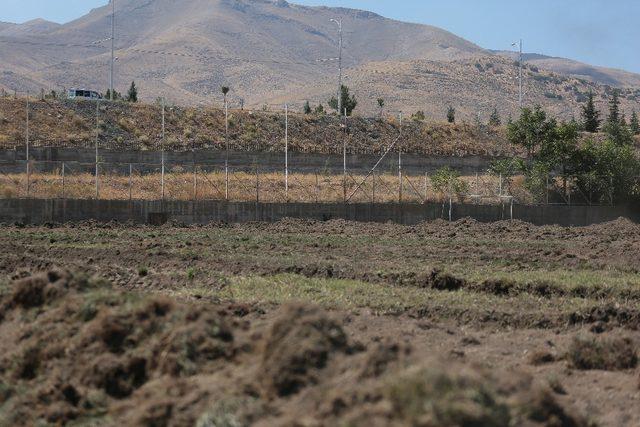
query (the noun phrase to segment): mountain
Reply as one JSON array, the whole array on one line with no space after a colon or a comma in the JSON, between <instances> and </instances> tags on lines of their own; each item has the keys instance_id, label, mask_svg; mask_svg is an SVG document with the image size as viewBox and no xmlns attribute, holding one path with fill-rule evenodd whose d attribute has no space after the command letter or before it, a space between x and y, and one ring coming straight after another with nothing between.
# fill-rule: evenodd
<instances>
[{"instance_id":1,"label":"mountain","mask_svg":"<svg viewBox=\"0 0 640 427\"><path fill-rule=\"evenodd\" d=\"M0 23L0 36L11 37L17 37L43 34L47 34L62 26L59 24L42 19L33 19L35 20L28 21L22 24L14 24Z\"/></svg>"},{"instance_id":2,"label":"mountain","mask_svg":"<svg viewBox=\"0 0 640 427\"><path fill-rule=\"evenodd\" d=\"M221 102L220 85L230 85L232 104L266 108L280 108L285 101L299 109L306 100L325 103L337 88L337 27L330 19L343 19L345 81L360 100L359 112L366 115L378 112L374 99L384 97L389 111L402 110L408 113L421 109L438 117L450 102L470 121L478 113L489 115L486 109L499 104L506 115L515 113L518 107L512 62L444 30L432 26L399 22L373 13L354 9L301 6L278 0L121 0L116 3L116 88L123 93L133 79L139 85L141 98L151 101L162 95L175 104L210 105ZM38 24L38 31L19 32L15 26L0 31L0 86L8 90L32 91L78 87L106 90L109 80L111 6L107 5L63 26ZM535 86L528 95L566 116L574 115L585 91L593 90L605 100L609 89L594 83L579 83L566 94L567 83L543 70L529 70ZM623 95L624 107L639 109L640 94L629 85ZM481 73L489 63L495 63L495 69Z\"/></svg>"},{"instance_id":3,"label":"mountain","mask_svg":"<svg viewBox=\"0 0 640 427\"><path fill-rule=\"evenodd\" d=\"M536 54L527 53L522 55L525 62L556 73L567 75L588 80L600 84L623 88L636 88L640 87L640 74L617 69L595 66L569 59ZM493 51L497 54L516 60L518 59L518 53L511 51Z\"/></svg>"}]
</instances>

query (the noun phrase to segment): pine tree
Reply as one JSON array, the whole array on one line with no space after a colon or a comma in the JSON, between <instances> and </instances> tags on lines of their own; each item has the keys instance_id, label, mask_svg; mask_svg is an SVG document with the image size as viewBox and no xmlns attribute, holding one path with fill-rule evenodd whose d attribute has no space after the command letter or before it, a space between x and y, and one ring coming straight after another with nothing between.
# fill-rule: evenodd
<instances>
[{"instance_id":1,"label":"pine tree","mask_svg":"<svg viewBox=\"0 0 640 427\"><path fill-rule=\"evenodd\" d=\"M612 98L609 103L609 115L606 123L604 127L605 131L613 142L618 145L627 145L633 143L633 136L624 116L620 111L619 91L615 90L612 95Z\"/></svg>"},{"instance_id":2,"label":"pine tree","mask_svg":"<svg viewBox=\"0 0 640 427\"><path fill-rule=\"evenodd\" d=\"M380 118L382 118L383 114L383 110L385 103L384 99L382 98L378 98L377 101L379 107L380 113Z\"/></svg>"},{"instance_id":3,"label":"pine tree","mask_svg":"<svg viewBox=\"0 0 640 427\"><path fill-rule=\"evenodd\" d=\"M600 112L596 109L594 101L594 95L591 91L588 95L588 99L586 105L582 106L582 111L583 127L585 131L592 133L597 133L601 123L600 116Z\"/></svg>"},{"instance_id":4,"label":"pine tree","mask_svg":"<svg viewBox=\"0 0 640 427\"><path fill-rule=\"evenodd\" d=\"M303 107L303 113L307 115L312 113L312 111L311 107L309 103L309 101L306 101Z\"/></svg>"},{"instance_id":5,"label":"pine tree","mask_svg":"<svg viewBox=\"0 0 640 427\"><path fill-rule=\"evenodd\" d=\"M489 125L493 127L498 127L502 124L501 119L497 108L494 108L494 109L489 119Z\"/></svg>"},{"instance_id":6,"label":"pine tree","mask_svg":"<svg viewBox=\"0 0 640 427\"><path fill-rule=\"evenodd\" d=\"M455 112L456 114L455 108L454 108L451 106L449 106L447 113L447 121L450 123L455 123Z\"/></svg>"},{"instance_id":7,"label":"pine tree","mask_svg":"<svg viewBox=\"0 0 640 427\"><path fill-rule=\"evenodd\" d=\"M135 103L138 101L138 91L136 85L134 81L132 81L131 85L128 91L127 97L127 101Z\"/></svg>"},{"instance_id":8,"label":"pine tree","mask_svg":"<svg viewBox=\"0 0 640 427\"><path fill-rule=\"evenodd\" d=\"M347 116L350 116L355 108L357 107L358 103L355 96L349 94L349 88L343 84L341 87L341 104L343 111L337 112L341 115L344 114L345 108ZM329 102L330 107L337 111L339 107L338 101L336 97L332 97Z\"/></svg>"},{"instance_id":9,"label":"pine tree","mask_svg":"<svg viewBox=\"0 0 640 427\"><path fill-rule=\"evenodd\" d=\"M630 127L631 130L634 135L640 135L640 121L637 114L635 110L633 110L631 118Z\"/></svg>"},{"instance_id":10,"label":"pine tree","mask_svg":"<svg viewBox=\"0 0 640 427\"><path fill-rule=\"evenodd\" d=\"M614 89L611 99L609 103L609 115L607 121L609 125L616 124L620 124L620 108L619 91Z\"/></svg>"}]
</instances>

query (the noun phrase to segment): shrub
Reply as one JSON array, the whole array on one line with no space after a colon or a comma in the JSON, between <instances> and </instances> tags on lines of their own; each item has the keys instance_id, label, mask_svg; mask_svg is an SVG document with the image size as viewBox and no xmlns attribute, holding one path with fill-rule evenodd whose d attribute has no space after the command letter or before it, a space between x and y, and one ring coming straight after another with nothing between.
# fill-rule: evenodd
<instances>
[{"instance_id":1,"label":"shrub","mask_svg":"<svg viewBox=\"0 0 640 427\"><path fill-rule=\"evenodd\" d=\"M566 356L571 365L576 369L585 370L602 370L611 371L631 369L635 368L638 364L638 357L635 343L630 338L598 338L594 336L587 337L576 337L571 344Z\"/></svg>"}]
</instances>

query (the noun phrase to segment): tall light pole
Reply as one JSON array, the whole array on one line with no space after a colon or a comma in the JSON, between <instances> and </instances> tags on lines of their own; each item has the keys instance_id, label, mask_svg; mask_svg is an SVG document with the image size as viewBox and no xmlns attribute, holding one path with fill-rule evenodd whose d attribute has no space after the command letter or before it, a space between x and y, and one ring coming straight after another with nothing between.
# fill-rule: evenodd
<instances>
[{"instance_id":1,"label":"tall light pole","mask_svg":"<svg viewBox=\"0 0 640 427\"><path fill-rule=\"evenodd\" d=\"M519 61L518 59L519 65L519 105L521 110L523 107L523 41L522 39L519 40ZM512 46L517 47L518 43L513 43Z\"/></svg>"},{"instance_id":2,"label":"tall light pole","mask_svg":"<svg viewBox=\"0 0 640 427\"><path fill-rule=\"evenodd\" d=\"M115 60L114 53L115 28L115 0L111 0L112 5L111 24L111 51L110 74L110 100L113 101L114 99L114 64Z\"/></svg>"},{"instance_id":3,"label":"tall light pole","mask_svg":"<svg viewBox=\"0 0 640 427\"><path fill-rule=\"evenodd\" d=\"M339 55L338 59L339 67L339 75L337 96L338 104L338 114L340 115L342 111L342 57L343 37L342 22L342 18L338 19L340 20L334 19L330 19L330 22L334 22L338 26L339 36Z\"/></svg>"}]
</instances>

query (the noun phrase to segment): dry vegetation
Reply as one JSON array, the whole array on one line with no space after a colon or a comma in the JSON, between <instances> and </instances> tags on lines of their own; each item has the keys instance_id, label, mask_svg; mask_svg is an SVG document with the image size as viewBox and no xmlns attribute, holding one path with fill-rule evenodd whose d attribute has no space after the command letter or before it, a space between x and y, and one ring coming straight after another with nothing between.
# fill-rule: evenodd
<instances>
[{"instance_id":1,"label":"dry vegetation","mask_svg":"<svg viewBox=\"0 0 640 427\"><path fill-rule=\"evenodd\" d=\"M388 224L294 221L265 224L151 227L85 223L43 227L3 226L0 242L0 338L5 345L0 355L0 423L10 425L337 426L636 426L640 389L638 368L640 279L636 255L640 247L640 227L623 220L585 228L537 227L517 222L481 224L466 220L455 223L436 222L410 227Z\"/></svg>"},{"instance_id":2,"label":"dry vegetation","mask_svg":"<svg viewBox=\"0 0 640 427\"><path fill-rule=\"evenodd\" d=\"M448 191L436 188L428 175L418 176L402 175L402 193L400 193L400 179L398 175L376 173L369 176L361 174L348 173L345 179L343 174L325 172L311 173L290 173L288 179L288 192L284 172L239 171L231 169L228 175L229 200L236 201L323 203L343 202L346 197L351 202L389 203L394 202L417 203L448 201ZM55 198L92 199L96 197L96 181L95 174L65 168L64 178L60 170L52 173L29 173L29 186L27 186L27 173L0 173L0 198L24 198L29 197L45 199ZM214 171L197 167L195 173L176 166L164 174L164 198L168 200L225 200L227 177L222 167ZM162 200L162 174L157 172L140 173L135 167L130 177L124 166L117 171L106 170L100 166L101 172L98 178L98 198L105 200ZM466 187L465 192L451 195L453 200L488 204L505 202L499 196L499 177L485 175L461 177ZM517 194L521 200L531 200L530 196L522 186L520 177L504 185L504 194ZM88 165L85 169L93 169L95 165Z\"/></svg>"},{"instance_id":3,"label":"dry vegetation","mask_svg":"<svg viewBox=\"0 0 640 427\"><path fill-rule=\"evenodd\" d=\"M342 153L343 143L346 137L348 153L382 153L399 136L399 122L393 119L369 119L357 117L349 119L346 135L338 117L327 115L323 116L291 114L289 121L289 150L303 153ZM404 121L402 150L410 154L456 156L475 155L499 156L515 154L514 148L507 143L501 129L481 128L468 124L451 125L440 121L434 122ZM75 147L94 147L96 132L96 103L77 101L44 101L33 102L30 125L30 139L32 146ZM157 150L161 148L161 107L152 104L104 103L100 106L99 127L99 145L101 149L126 149ZM170 107L166 117L165 150L220 149L225 147L224 111L217 109ZM230 149L246 151L282 152L284 148L285 120L284 112L245 111L233 110L230 116ZM26 107L24 99L0 98L0 148L23 148L25 140Z\"/></svg>"}]
</instances>

